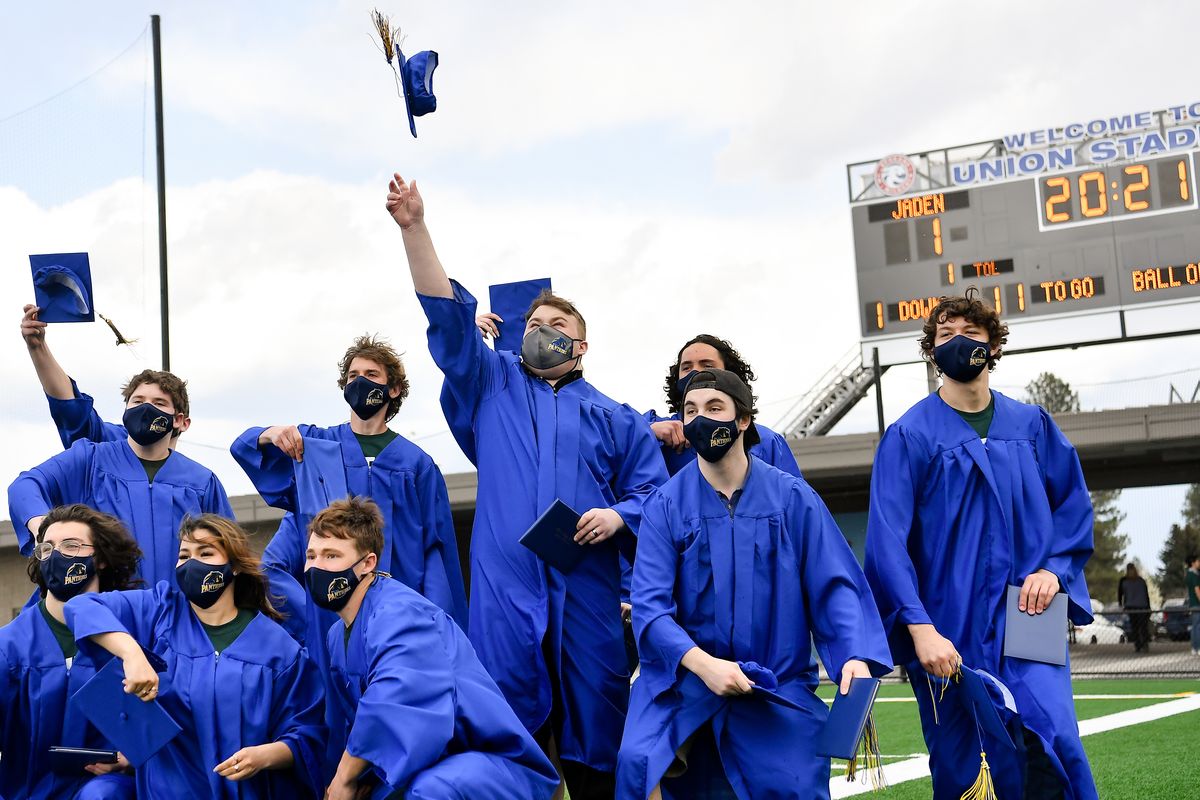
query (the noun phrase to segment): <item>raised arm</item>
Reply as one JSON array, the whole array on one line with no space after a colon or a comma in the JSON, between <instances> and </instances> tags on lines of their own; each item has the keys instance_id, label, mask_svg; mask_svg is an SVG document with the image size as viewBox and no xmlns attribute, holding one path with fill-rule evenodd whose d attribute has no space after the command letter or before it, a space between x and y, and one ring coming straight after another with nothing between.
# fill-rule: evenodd
<instances>
[{"instance_id":1,"label":"raised arm","mask_svg":"<svg viewBox=\"0 0 1200 800\"><path fill-rule=\"evenodd\" d=\"M416 292L426 296L448 298L454 296L451 284L438 258L428 229L425 224L423 200L414 181L408 184L397 172L389 183L386 208L401 229L410 270Z\"/></svg>"},{"instance_id":2,"label":"raised arm","mask_svg":"<svg viewBox=\"0 0 1200 800\"><path fill-rule=\"evenodd\" d=\"M46 342L45 330L48 323L39 321L37 317L39 307L28 303L24 308L24 313L21 323L21 333L39 380L46 395L50 398L67 401L75 396L70 379L50 350Z\"/></svg>"}]
</instances>

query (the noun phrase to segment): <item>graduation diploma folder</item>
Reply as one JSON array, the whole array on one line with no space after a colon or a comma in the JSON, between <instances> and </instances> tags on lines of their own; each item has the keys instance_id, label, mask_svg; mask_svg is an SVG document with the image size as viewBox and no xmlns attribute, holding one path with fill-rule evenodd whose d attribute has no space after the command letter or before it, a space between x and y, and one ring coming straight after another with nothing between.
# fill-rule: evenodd
<instances>
[{"instance_id":1,"label":"graduation diploma folder","mask_svg":"<svg viewBox=\"0 0 1200 800\"><path fill-rule=\"evenodd\" d=\"M85 774L85 767L92 764L110 764L118 762L117 751L76 747L52 746L48 751L50 768L56 773L63 775L72 775Z\"/></svg>"},{"instance_id":2,"label":"graduation diploma folder","mask_svg":"<svg viewBox=\"0 0 1200 800\"><path fill-rule=\"evenodd\" d=\"M556 500L519 539L520 543L532 551L547 564L564 573L568 573L576 567L586 554L586 546L575 542L574 539L581 516L560 500Z\"/></svg>"},{"instance_id":3,"label":"graduation diploma folder","mask_svg":"<svg viewBox=\"0 0 1200 800\"><path fill-rule=\"evenodd\" d=\"M119 750L134 767L140 767L152 756L181 732L181 728L155 700L147 702L124 692L124 673L122 660L114 657L72 696L72 700L93 725Z\"/></svg>"},{"instance_id":4,"label":"graduation diploma folder","mask_svg":"<svg viewBox=\"0 0 1200 800\"><path fill-rule=\"evenodd\" d=\"M816 745L816 755L849 760L854 758L864 735L869 716L880 685L880 680L876 678L852 678L847 695L837 694L825 724L819 733Z\"/></svg>"},{"instance_id":5,"label":"graduation diploma folder","mask_svg":"<svg viewBox=\"0 0 1200 800\"><path fill-rule=\"evenodd\" d=\"M1065 666L1067 651L1067 595L1061 592L1055 595L1048 607L1040 615L1031 615L1019 610L1020 587L1008 586L1007 594L1006 623L1003 654L1007 658L1018 658Z\"/></svg>"}]
</instances>

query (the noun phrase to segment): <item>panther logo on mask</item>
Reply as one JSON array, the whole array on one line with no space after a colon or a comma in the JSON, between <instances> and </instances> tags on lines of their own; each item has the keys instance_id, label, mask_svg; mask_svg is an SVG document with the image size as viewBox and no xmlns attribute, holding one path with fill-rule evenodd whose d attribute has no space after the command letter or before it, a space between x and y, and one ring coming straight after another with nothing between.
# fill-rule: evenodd
<instances>
[{"instance_id":1,"label":"panther logo on mask","mask_svg":"<svg viewBox=\"0 0 1200 800\"><path fill-rule=\"evenodd\" d=\"M154 433L166 433L170 428L170 421L164 416L158 416L149 424L149 430Z\"/></svg>"},{"instance_id":2,"label":"panther logo on mask","mask_svg":"<svg viewBox=\"0 0 1200 800\"><path fill-rule=\"evenodd\" d=\"M365 402L367 406L377 406L382 404L384 400L384 396L382 391L378 389L372 389L368 394Z\"/></svg>"},{"instance_id":3,"label":"panther logo on mask","mask_svg":"<svg viewBox=\"0 0 1200 800\"><path fill-rule=\"evenodd\" d=\"M75 563L69 567L64 578L64 584L68 586L75 585L84 582L88 579L88 571L85 565L80 563Z\"/></svg>"},{"instance_id":4,"label":"panther logo on mask","mask_svg":"<svg viewBox=\"0 0 1200 800\"><path fill-rule=\"evenodd\" d=\"M547 349L562 355L569 355L571 351L572 340L564 335L548 343Z\"/></svg>"},{"instance_id":5,"label":"panther logo on mask","mask_svg":"<svg viewBox=\"0 0 1200 800\"><path fill-rule=\"evenodd\" d=\"M732 434L728 427L721 427L714 431L710 440L710 446L715 447L721 447L726 445L733 440Z\"/></svg>"},{"instance_id":6,"label":"panther logo on mask","mask_svg":"<svg viewBox=\"0 0 1200 800\"><path fill-rule=\"evenodd\" d=\"M971 366L984 366L987 362L987 350L983 347L977 347L972 352L970 356L969 362Z\"/></svg>"},{"instance_id":7,"label":"panther logo on mask","mask_svg":"<svg viewBox=\"0 0 1200 800\"><path fill-rule=\"evenodd\" d=\"M346 595L350 590L349 581L343 577L338 577L333 580L329 586L327 598L328 601L334 601Z\"/></svg>"},{"instance_id":8,"label":"panther logo on mask","mask_svg":"<svg viewBox=\"0 0 1200 800\"><path fill-rule=\"evenodd\" d=\"M209 572L204 578L201 584L201 594L222 591L225 587L223 572L214 570Z\"/></svg>"}]
</instances>

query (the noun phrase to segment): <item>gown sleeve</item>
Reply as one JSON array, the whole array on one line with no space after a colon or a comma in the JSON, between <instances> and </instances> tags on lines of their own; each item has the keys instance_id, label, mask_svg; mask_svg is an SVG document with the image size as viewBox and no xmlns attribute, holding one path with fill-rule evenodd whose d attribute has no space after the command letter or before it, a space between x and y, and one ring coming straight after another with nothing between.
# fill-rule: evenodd
<instances>
[{"instance_id":1,"label":"gown sleeve","mask_svg":"<svg viewBox=\"0 0 1200 800\"><path fill-rule=\"evenodd\" d=\"M801 471L793 453L784 436L773 431L769 441L766 461L778 469L796 477L802 477Z\"/></svg>"},{"instance_id":2,"label":"gown sleeve","mask_svg":"<svg viewBox=\"0 0 1200 800\"><path fill-rule=\"evenodd\" d=\"M670 518L666 500L657 495L648 503L641 521L637 558L634 563L632 589L633 624L642 666L641 680L647 681L653 697L657 697L675 684L682 657L697 644L676 620L675 583L680 557L670 533Z\"/></svg>"},{"instance_id":3,"label":"gown sleeve","mask_svg":"<svg viewBox=\"0 0 1200 800\"><path fill-rule=\"evenodd\" d=\"M452 431L473 430L473 422L480 400L489 394L493 387L503 381L503 366L500 356L486 345L475 323L477 301L467 290L455 281L451 281L454 297L448 298L417 295L428 321L427 337L431 356L445 377L444 395L450 392L452 402L443 401L442 406Z\"/></svg>"},{"instance_id":4,"label":"gown sleeve","mask_svg":"<svg viewBox=\"0 0 1200 800\"><path fill-rule=\"evenodd\" d=\"M467 606L463 576L455 530L444 477L432 459L428 459L416 475L416 487L421 506L422 527L426 538L423 595L448 613L458 625L465 630L467 623Z\"/></svg>"},{"instance_id":5,"label":"gown sleeve","mask_svg":"<svg viewBox=\"0 0 1200 800\"><path fill-rule=\"evenodd\" d=\"M1062 591L1068 594L1070 619L1077 625L1088 625L1093 619L1089 595L1083 571L1085 565L1093 552L1094 521L1092 503L1084 478L1077 452L1046 412L1042 410L1042 427L1037 444L1038 459L1043 470L1047 495L1051 510L1053 524L1052 539L1047 562L1043 567L1058 576Z\"/></svg>"},{"instance_id":6,"label":"gown sleeve","mask_svg":"<svg viewBox=\"0 0 1200 800\"><path fill-rule=\"evenodd\" d=\"M153 650L156 620L171 603L168 585L164 580L151 589L84 593L70 600L64 607L65 622L72 631L81 648L96 648L91 651L98 655L98 648L87 640L92 636L113 632L129 633L143 648Z\"/></svg>"},{"instance_id":7,"label":"gown sleeve","mask_svg":"<svg viewBox=\"0 0 1200 800\"><path fill-rule=\"evenodd\" d=\"M640 527L643 505L655 489L667 481L668 476L658 443L643 418L628 406L622 406L613 416L614 430L620 443L621 462L614 478L613 492L618 501L611 507L619 513L628 528L636 535Z\"/></svg>"},{"instance_id":8,"label":"gown sleeve","mask_svg":"<svg viewBox=\"0 0 1200 800\"><path fill-rule=\"evenodd\" d=\"M230 447L230 453L247 475L267 504L291 512L297 511L297 493L294 461L273 444L259 445L258 440L267 427L252 427L237 438ZM302 436L306 436L313 426L301 425L299 429Z\"/></svg>"},{"instance_id":9,"label":"gown sleeve","mask_svg":"<svg viewBox=\"0 0 1200 800\"><path fill-rule=\"evenodd\" d=\"M793 490L791 519L799 521L801 528L799 540L803 545L799 574L816 646L827 671L834 683L839 683L842 669L846 661L856 659L864 661L874 676L879 677L892 671L892 660L873 595L863 572L846 540L827 508L813 490L805 484L800 484Z\"/></svg>"},{"instance_id":10,"label":"gown sleeve","mask_svg":"<svg viewBox=\"0 0 1200 800\"><path fill-rule=\"evenodd\" d=\"M454 736L455 696L452 665L434 614L411 608L403 609L401 613L392 608L372 615L367 636L368 673L366 687L361 696L347 740L346 751L369 762L380 771L391 788L404 788L419 773L439 760Z\"/></svg>"},{"instance_id":11,"label":"gown sleeve","mask_svg":"<svg viewBox=\"0 0 1200 800\"><path fill-rule=\"evenodd\" d=\"M89 395L80 392L75 381L70 379L73 395L71 399L64 400L47 396L51 417L57 429L64 448L69 448L75 441L83 439L96 442L111 441L120 441L127 438L127 432L122 425L104 422L95 411L93 398Z\"/></svg>"},{"instance_id":12,"label":"gown sleeve","mask_svg":"<svg viewBox=\"0 0 1200 800\"><path fill-rule=\"evenodd\" d=\"M300 529L295 515L288 511L281 519L277 530L264 550L262 559L264 568L277 569L289 574L298 581L303 581L307 538Z\"/></svg>"},{"instance_id":13,"label":"gown sleeve","mask_svg":"<svg viewBox=\"0 0 1200 800\"><path fill-rule=\"evenodd\" d=\"M321 677L313 664L307 657L304 650L299 650L295 660L278 674L274 683L274 696L272 705L274 740L285 744L293 754L293 770L316 795L320 795L324 788L323 762L327 732L324 717L324 694Z\"/></svg>"},{"instance_id":14,"label":"gown sleeve","mask_svg":"<svg viewBox=\"0 0 1200 800\"><path fill-rule=\"evenodd\" d=\"M90 499L90 463L94 446L93 442L80 440L67 450L52 457L38 466L21 473L9 487L8 496L10 514L22 555L28 556L32 554L33 539L26 525L31 518L45 514L55 506L78 502L85 503Z\"/></svg>"},{"instance_id":15,"label":"gown sleeve","mask_svg":"<svg viewBox=\"0 0 1200 800\"><path fill-rule=\"evenodd\" d=\"M908 543L916 513L917 499L910 454L911 445L904 430L894 425L884 435L876 453L870 485L870 499L865 554L865 573L875 596L884 629L892 645L892 653L896 663L908 663L914 656L907 625L933 623L921 599L916 570L908 550Z\"/></svg>"}]
</instances>

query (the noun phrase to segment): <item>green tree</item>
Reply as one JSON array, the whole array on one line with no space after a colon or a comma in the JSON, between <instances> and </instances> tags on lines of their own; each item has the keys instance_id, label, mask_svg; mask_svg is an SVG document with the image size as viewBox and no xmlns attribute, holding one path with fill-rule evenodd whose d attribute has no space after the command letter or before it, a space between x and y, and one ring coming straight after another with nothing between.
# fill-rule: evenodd
<instances>
[{"instance_id":1,"label":"green tree","mask_svg":"<svg viewBox=\"0 0 1200 800\"><path fill-rule=\"evenodd\" d=\"M1125 516L1117 504L1122 490L1096 490L1090 493L1094 511L1094 553L1085 566L1085 576L1091 596L1104 602L1115 602L1117 585L1124 570L1126 551L1129 544L1129 537L1120 533L1119 528ZM1051 414L1076 413L1082 410L1078 393L1066 382L1051 372L1044 372L1026 386L1026 401L1040 405ZM1197 492L1197 504L1200 505L1200 492Z\"/></svg>"},{"instance_id":2,"label":"green tree","mask_svg":"<svg viewBox=\"0 0 1200 800\"><path fill-rule=\"evenodd\" d=\"M1159 556L1162 566L1157 575L1160 588L1164 600L1184 596L1186 589L1185 581L1186 559L1188 555L1200 554L1200 484L1193 484L1188 489L1182 511L1183 523L1172 525L1169 536L1164 544Z\"/></svg>"}]
</instances>

